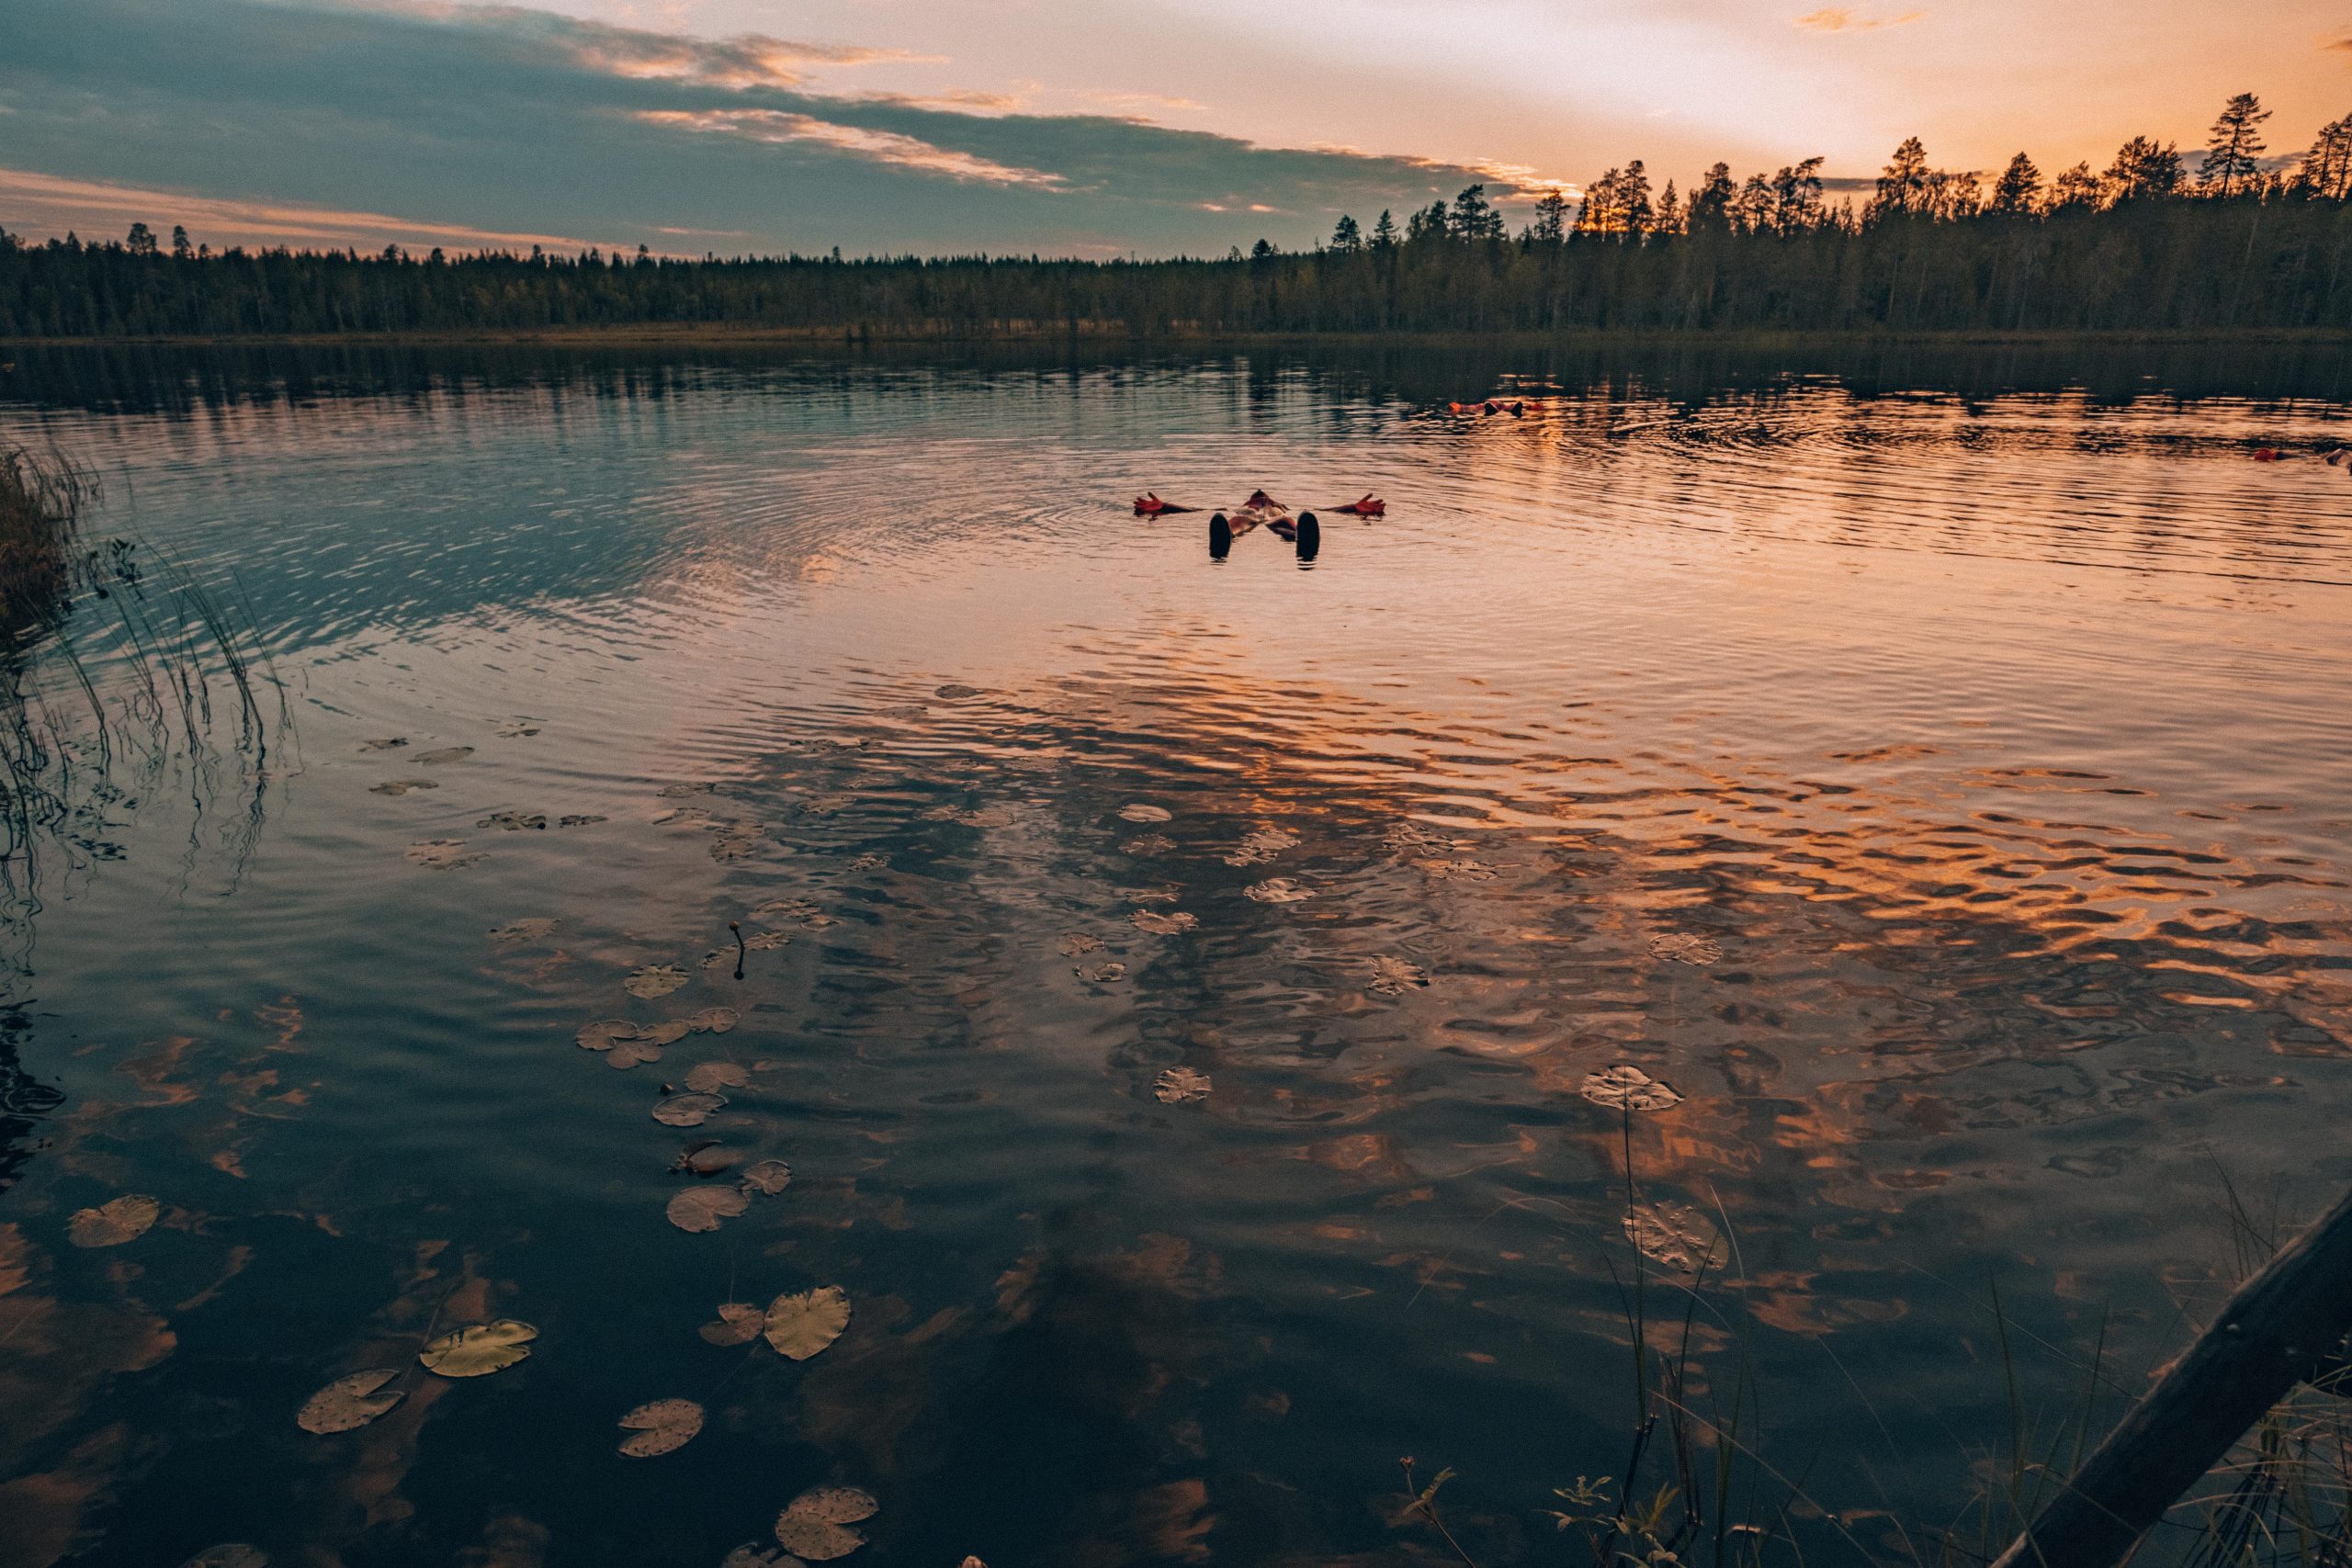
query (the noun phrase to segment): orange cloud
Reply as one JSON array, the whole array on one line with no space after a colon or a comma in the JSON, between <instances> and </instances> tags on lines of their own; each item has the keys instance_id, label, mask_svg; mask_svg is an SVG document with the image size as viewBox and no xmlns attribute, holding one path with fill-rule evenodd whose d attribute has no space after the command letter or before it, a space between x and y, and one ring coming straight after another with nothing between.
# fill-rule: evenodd
<instances>
[{"instance_id":1,"label":"orange cloud","mask_svg":"<svg viewBox=\"0 0 2352 1568\"><path fill-rule=\"evenodd\" d=\"M80 228L93 235L120 233L135 220L165 228L176 222L199 231L198 237L216 244L294 244L318 246L445 245L474 249L522 248L536 244L549 249L583 250L590 242L568 236L497 231L411 220L384 214L295 204L214 198L107 182L76 180L0 167L0 213L14 226L48 233Z\"/></svg>"},{"instance_id":2,"label":"orange cloud","mask_svg":"<svg viewBox=\"0 0 2352 1568\"><path fill-rule=\"evenodd\" d=\"M1871 30L1905 25L1923 19L1926 12L1916 10L1891 17L1871 17L1849 7L1826 7L1795 18L1794 25L1802 28L1830 32Z\"/></svg>"},{"instance_id":3,"label":"orange cloud","mask_svg":"<svg viewBox=\"0 0 2352 1568\"><path fill-rule=\"evenodd\" d=\"M496 28L511 33L550 39L574 63L592 72L626 78L672 81L718 89L791 88L802 85L809 69L937 59L896 50L810 43L751 33L716 40L634 28L515 6L453 6L447 0L358 0L377 9L425 16L463 26Z\"/></svg>"},{"instance_id":4,"label":"orange cloud","mask_svg":"<svg viewBox=\"0 0 2352 1568\"><path fill-rule=\"evenodd\" d=\"M873 162L964 181L1051 189L1065 186L1064 175L1001 164L975 154L950 150L903 134L826 121L806 114L771 109L740 110L644 110L633 116L641 122L698 133L724 135L760 143L814 143Z\"/></svg>"}]
</instances>

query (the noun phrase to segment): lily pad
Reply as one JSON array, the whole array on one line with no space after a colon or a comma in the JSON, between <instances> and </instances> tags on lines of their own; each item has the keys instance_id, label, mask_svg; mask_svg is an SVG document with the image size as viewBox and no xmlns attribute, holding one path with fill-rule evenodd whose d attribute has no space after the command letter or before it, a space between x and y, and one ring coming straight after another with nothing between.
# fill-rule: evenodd
<instances>
[{"instance_id":1,"label":"lily pad","mask_svg":"<svg viewBox=\"0 0 2352 1568\"><path fill-rule=\"evenodd\" d=\"M405 748L409 743L405 737L390 737L364 740L359 749L363 751L373 752Z\"/></svg>"},{"instance_id":2,"label":"lily pad","mask_svg":"<svg viewBox=\"0 0 2352 1568\"><path fill-rule=\"evenodd\" d=\"M1098 964L1075 965L1074 973L1077 976L1091 983L1109 983L1125 979L1126 973L1125 964L1116 961L1105 961Z\"/></svg>"},{"instance_id":3,"label":"lily pad","mask_svg":"<svg viewBox=\"0 0 2352 1568\"><path fill-rule=\"evenodd\" d=\"M309 1432L323 1435L348 1431L368 1424L395 1408L406 1395L403 1390L379 1393L384 1384L399 1375L396 1369L371 1369L338 1378L312 1395L297 1416L298 1426Z\"/></svg>"},{"instance_id":4,"label":"lily pad","mask_svg":"<svg viewBox=\"0 0 2352 1568\"><path fill-rule=\"evenodd\" d=\"M721 1146L714 1140L703 1140L686 1145L671 1168L672 1173L685 1173L707 1177L718 1174L731 1167L738 1157L735 1153Z\"/></svg>"},{"instance_id":5,"label":"lily pad","mask_svg":"<svg viewBox=\"0 0 2352 1568\"><path fill-rule=\"evenodd\" d=\"M702 1405L682 1398L667 1398L639 1405L620 1418L619 1427L636 1433L617 1445L619 1453L631 1457L654 1457L672 1452L692 1439L703 1427L705 1413Z\"/></svg>"},{"instance_id":6,"label":"lily pad","mask_svg":"<svg viewBox=\"0 0 2352 1568\"><path fill-rule=\"evenodd\" d=\"M965 684L950 682L935 689L934 695L942 700L954 701L967 700L982 694L980 689Z\"/></svg>"},{"instance_id":7,"label":"lily pad","mask_svg":"<svg viewBox=\"0 0 2352 1568\"><path fill-rule=\"evenodd\" d=\"M548 818L542 814L527 814L512 811L500 811L477 820L476 827L496 827L505 830L545 830Z\"/></svg>"},{"instance_id":8,"label":"lily pad","mask_svg":"<svg viewBox=\"0 0 2352 1568\"><path fill-rule=\"evenodd\" d=\"M68 1236L74 1247L97 1248L125 1244L147 1233L161 1213L159 1201L152 1196L127 1194L116 1198L96 1208L78 1210L68 1220Z\"/></svg>"},{"instance_id":9,"label":"lily pad","mask_svg":"<svg viewBox=\"0 0 2352 1568\"><path fill-rule=\"evenodd\" d=\"M700 1093L711 1093L729 1088L746 1086L750 1080L748 1072L739 1065L728 1062L707 1062L699 1064L688 1071L684 1081L688 1090Z\"/></svg>"},{"instance_id":10,"label":"lily pad","mask_svg":"<svg viewBox=\"0 0 2352 1568\"><path fill-rule=\"evenodd\" d=\"M771 931L754 932L745 939L744 946L751 951L769 951L779 950L790 945L792 939L786 933Z\"/></svg>"},{"instance_id":11,"label":"lily pad","mask_svg":"<svg viewBox=\"0 0 2352 1568\"><path fill-rule=\"evenodd\" d=\"M741 953L734 945L707 952L698 962L698 967L705 972L723 970L731 971L740 961Z\"/></svg>"},{"instance_id":12,"label":"lily pad","mask_svg":"<svg viewBox=\"0 0 2352 1568\"><path fill-rule=\"evenodd\" d=\"M1260 829L1245 836L1237 849L1224 857L1226 863L1238 867L1263 863L1281 852L1295 846L1300 841L1297 835L1282 829Z\"/></svg>"},{"instance_id":13,"label":"lily pad","mask_svg":"<svg viewBox=\"0 0 2352 1568\"><path fill-rule=\"evenodd\" d=\"M1307 890L1300 887L1289 878L1270 878L1244 888L1244 896L1255 901L1272 904L1288 904L1305 900L1314 896Z\"/></svg>"},{"instance_id":14,"label":"lily pad","mask_svg":"<svg viewBox=\"0 0 2352 1568\"><path fill-rule=\"evenodd\" d=\"M1653 957L1694 966L1711 966L1722 958L1722 949L1714 941L1694 933L1681 932L1664 932L1652 935L1647 943Z\"/></svg>"},{"instance_id":15,"label":"lily pad","mask_svg":"<svg viewBox=\"0 0 2352 1568\"><path fill-rule=\"evenodd\" d=\"M738 1189L724 1187L692 1187L673 1196L665 1207L666 1217L676 1227L691 1233L716 1232L723 1219L739 1216L748 1209L749 1198Z\"/></svg>"},{"instance_id":16,"label":"lily pad","mask_svg":"<svg viewBox=\"0 0 2352 1568\"><path fill-rule=\"evenodd\" d=\"M1426 987L1429 983L1426 974L1420 967L1406 960L1385 955L1372 959L1372 978L1367 984L1367 989L1380 995L1400 995L1411 988Z\"/></svg>"},{"instance_id":17,"label":"lily pad","mask_svg":"<svg viewBox=\"0 0 2352 1568\"><path fill-rule=\"evenodd\" d=\"M503 944L546 939L558 929L559 923L556 919L545 918L526 918L492 930L488 933L490 940Z\"/></svg>"},{"instance_id":18,"label":"lily pad","mask_svg":"<svg viewBox=\"0 0 2352 1568\"><path fill-rule=\"evenodd\" d=\"M649 1038L640 1036L615 1040L606 1056L607 1065L620 1071L660 1061L663 1054L661 1045Z\"/></svg>"},{"instance_id":19,"label":"lily pad","mask_svg":"<svg viewBox=\"0 0 2352 1568\"><path fill-rule=\"evenodd\" d=\"M631 972L623 983L624 989L639 998L653 999L671 994L687 984L691 977L685 971L673 964L655 964L641 967Z\"/></svg>"},{"instance_id":20,"label":"lily pad","mask_svg":"<svg viewBox=\"0 0 2352 1568\"><path fill-rule=\"evenodd\" d=\"M533 737L540 733L543 721L526 717L518 717L499 724L494 732L498 737L511 739Z\"/></svg>"},{"instance_id":21,"label":"lily pad","mask_svg":"<svg viewBox=\"0 0 2352 1568\"><path fill-rule=\"evenodd\" d=\"M1130 917L1131 923L1138 930L1154 934L1177 934L1192 929L1198 924L1197 918L1189 912L1182 911L1162 912L1147 909L1135 911Z\"/></svg>"},{"instance_id":22,"label":"lily pad","mask_svg":"<svg viewBox=\"0 0 2352 1568\"><path fill-rule=\"evenodd\" d=\"M781 1294L771 1303L764 1314L763 1334L772 1348L791 1359L805 1360L816 1356L836 1340L845 1329L851 1315L851 1303L844 1290L837 1286L827 1286L806 1292Z\"/></svg>"},{"instance_id":23,"label":"lily pad","mask_svg":"<svg viewBox=\"0 0 2352 1568\"><path fill-rule=\"evenodd\" d=\"M885 855L869 852L858 855L847 863L846 869L853 872L862 872L880 868L888 863Z\"/></svg>"},{"instance_id":24,"label":"lily pad","mask_svg":"<svg viewBox=\"0 0 2352 1568\"><path fill-rule=\"evenodd\" d=\"M558 824L559 829L568 829L601 823L609 819L606 816L595 814L569 814L560 818Z\"/></svg>"},{"instance_id":25,"label":"lily pad","mask_svg":"<svg viewBox=\"0 0 2352 1568\"><path fill-rule=\"evenodd\" d=\"M456 1328L429 1341L419 1354L420 1362L436 1374L450 1378L468 1378L492 1374L517 1363L529 1356L528 1343L538 1336L535 1326L514 1320L501 1319Z\"/></svg>"},{"instance_id":26,"label":"lily pad","mask_svg":"<svg viewBox=\"0 0 2352 1568\"><path fill-rule=\"evenodd\" d=\"M265 1568L270 1560L266 1553L248 1543L223 1543L208 1548L187 1560L179 1568Z\"/></svg>"},{"instance_id":27,"label":"lily pad","mask_svg":"<svg viewBox=\"0 0 2352 1568\"><path fill-rule=\"evenodd\" d=\"M656 1121L671 1126L688 1127L700 1125L713 1113L729 1103L724 1096L707 1092L690 1092L670 1096L658 1102L650 1113Z\"/></svg>"},{"instance_id":28,"label":"lily pad","mask_svg":"<svg viewBox=\"0 0 2352 1568\"><path fill-rule=\"evenodd\" d=\"M390 796L399 796L413 791L435 789L439 786L435 781L426 780L403 780L385 781L370 787L370 792Z\"/></svg>"},{"instance_id":29,"label":"lily pad","mask_svg":"<svg viewBox=\"0 0 2352 1568\"><path fill-rule=\"evenodd\" d=\"M1455 846L1453 840L1418 824L1404 822L1391 827L1384 836L1384 844L1392 850L1417 853L1449 851Z\"/></svg>"},{"instance_id":30,"label":"lily pad","mask_svg":"<svg viewBox=\"0 0 2352 1568\"><path fill-rule=\"evenodd\" d=\"M682 1019L670 1019L646 1027L640 1031L639 1038L658 1046L665 1046L685 1038L692 1029L687 1020Z\"/></svg>"},{"instance_id":31,"label":"lily pad","mask_svg":"<svg viewBox=\"0 0 2352 1568\"><path fill-rule=\"evenodd\" d=\"M725 1033L732 1030L740 1021L740 1014L733 1009L721 1006L704 1009L691 1015L684 1021L689 1028L695 1032Z\"/></svg>"},{"instance_id":32,"label":"lily pad","mask_svg":"<svg viewBox=\"0 0 2352 1568\"><path fill-rule=\"evenodd\" d=\"M639 1026L628 1021L607 1020L582 1025L574 1037L582 1048L600 1052L610 1051L617 1042L636 1039L640 1033Z\"/></svg>"},{"instance_id":33,"label":"lily pad","mask_svg":"<svg viewBox=\"0 0 2352 1568\"><path fill-rule=\"evenodd\" d=\"M1723 1239L1716 1225L1706 1214L1691 1206L1668 1200L1634 1204L1621 1222L1629 1240L1646 1256L1667 1267L1685 1273L1695 1272L1703 1265L1715 1261Z\"/></svg>"},{"instance_id":34,"label":"lily pad","mask_svg":"<svg viewBox=\"0 0 2352 1568\"><path fill-rule=\"evenodd\" d=\"M768 901L751 909L750 914L756 918L808 920L819 916L819 907L810 900L799 897L786 897Z\"/></svg>"},{"instance_id":35,"label":"lily pad","mask_svg":"<svg viewBox=\"0 0 2352 1568\"><path fill-rule=\"evenodd\" d=\"M1124 852L1140 857L1149 857L1166 854L1177 849L1176 841L1164 834L1155 832L1141 835L1125 841L1120 847Z\"/></svg>"},{"instance_id":36,"label":"lily pad","mask_svg":"<svg viewBox=\"0 0 2352 1568\"><path fill-rule=\"evenodd\" d=\"M1654 1079L1636 1066L1618 1064L1588 1076L1580 1089L1585 1099L1613 1109L1639 1111L1662 1111L1680 1102L1682 1097L1667 1084Z\"/></svg>"},{"instance_id":37,"label":"lily pad","mask_svg":"<svg viewBox=\"0 0 2352 1568\"><path fill-rule=\"evenodd\" d=\"M806 1568L800 1560L778 1549L763 1550L757 1542L745 1542L738 1545L722 1561L719 1568Z\"/></svg>"},{"instance_id":38,"label":"lily pad","mask_svg":"<svg viewBox=\"0 0 2352 1568\"><path fill-rule=\"evenodd\" d=\"M1133 823L1163 823L1172 820L1172 813L1162 807L1144 803L1130 803L1119 808L1117 814L1122 819Z\"/></svg>"},{"instance_id":39,"label":"lily pad","mask_svg":"<svg viewBox=\"0 0 2352 1568\"><path fill-rule=\"evenodd\" d=\"M1063 955L1079 956L1101 949L1104 944L1101 939L1083 932L1069 932L1062 935L1057 943L1058 950Z\"/></svg>"},{"instance_id":40,"label":"lily pad","mask_svg":"<svg viewBox=\"0 0 2352 1568\"><path fill-rule=\"evenodd\" d=\"M709 857L719 863L733 863L752 858L768 846L764 827L754 825L730 825L708 844Z\"/></svg>"},{"instance_id":41,"label":"lily pad","mask_svg":"<svg viewBox=\"0 0 2352 1568\"><path fill-rule=\"evenodd\" d=\"M772 1196L783 1191L792 1180L792 1170L784 1161L766 1158L755 1164L744 1172L741 1185L745 1191Z\"/></svg>"},{"instance_id":42,"label":"lily pad","mask_svg":"<svg viewBox=\"0 0 2352 1568\"><path fill-rule=\"evenodd\" d=\"M414 760L421 765L441 765L461 761L473 754L474 749L469 746L458 746L419 754Z\"/></svg>"},{"instance_id":43,"label":"lily pad","mask_svg":"<svg viewBox=\"0 0 2352 1568\"><path fill-rule=\"evenodd\" d=\"M848 1555L865 1544L864 1536L847 1526L872 1517L878 1509L878 1503L864 1491L848 1487L822 1487L802 1494L780 1514L774 1528L777 1540L786 1550L809 1562L826 1562Z\"/></svg>"},{"instance_id":44,"label":"lily pad","mask_svg":"<svg viewBox=\"0 0 2352 1568\"><path fill-rule=\"evenodd\" d=\"M462 840L436 840L412 843L405 852L405 858L413 863L427 869L445 871L458 869L477 863L482 857L480 852L469 851Z\"/></svg>"},{"instance_id":45,"label":"lily pad","mask_svg":"<svg viewBox=\"0 0 2352 1568\"><path fill-rule=\"evenodd\" d=\"M697 1333L705 1341L717 1346L728 1347L747 1344L761 1336L764 1323L764 1313L755 1304L730 1303L718 1305L717 1320L700 1326Z\"/></svg>"},{"instance_id":46,"label":"lily pad","mask_svg":"<svg viewBox=\"0 0 2352 1568\"><path fill-rule=\"evenodd\" d=\"M1164 1103L1175 1104L1205 1098L1211 1091L1211 1080L1207 1076L1189 1067L1178 1066L1166 1069L1155 1082L1154 1091L1157 1098Z\"/></svg>"}]
</instances>

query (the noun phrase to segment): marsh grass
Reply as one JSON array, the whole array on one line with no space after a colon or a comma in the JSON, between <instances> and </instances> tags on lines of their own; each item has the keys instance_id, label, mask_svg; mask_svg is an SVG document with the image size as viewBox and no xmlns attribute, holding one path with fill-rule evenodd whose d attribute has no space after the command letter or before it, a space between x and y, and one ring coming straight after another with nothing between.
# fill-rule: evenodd
<instances>
[{"instance_id":1,"label":"marsh grass","mask_svg":"<svg viewBox=\"0 0 2352 1568\"><path fill-rule=\"evenodd\" d=\"M290 739L290 712L282 685L257 641L241 590L232 612L221 592L167 552L127 536L93 540L86 530L103 498L94 474L67 457L0 447L0 998L5 1001L28 972L32 920L51 861L62 854L68 873L112 856L113 815L176 773L198 816L190 845L205 842L207 819L218 818L218 841L241 869L260 826L273 748Z\"/></svg>"},{"instance_id":2,"label":"marsh grass","mask_svg":"<svg viewBox=\"0 0 2352 1568\"><path fill-rule=\"evenodd\" d=\"M1631 1413L1623 1461L1600 1473L1577 1475L1538 1509L1571 1549L1532 1552L1525 1560L1612 1568L1746 1568L1832 1561L1880 1568L1980 1568L1999 1556L2060 1491L2154 1374L2119 1367L2108 1314L2100 1314L2086 1346L2052 1343L2021 1323L1996 1277L1975 1291L1940 1280L1983 1315L2001 1386L2002 1425L1993 1442L1972 1445L1954 1436L1951 1467L1962 1501L1949 1518L1902 1520L1887 1497L1829 1499L1808 1489L1819 1461L1870 1474L1868 1461L1855 1452L1791 1456L1774 1450L1736 1234L1719 1204L1717 1244L1690 1273L1652 1269L1639 1243L1644 1213L1626 1111L1623 1148L1626 1233L1634 1239L1630 1268L1615 1273L1629 1347ZM2131 1562L2192 1568L2352 1568L2352 1359L2339 1351L2271 1410L2143 1540ZM2217 1209L2222 1250L2208 1308L2263 1268L2292 1232L2275 1193L2254 1204L2222 1171ZM1521 1558L1482 1559L1444 1523L1437 1493L1455 1472L1445 1469L1414 1498L1397 1520L1440 1533L1449 1555L1479 1568ZM1855 1440L1897 1446L1881 1411L1838 1362L1864 1416ZM2198 1301L2184 1301L2177 1339L2184 1346L2199 1329ZM1716 1333L1706 1368L1696 1360L1694 1330L1703 1321ZM1869 1517L1885 1528L1868 1541L1845 1521Z\"/></svg>"}]
</instances>

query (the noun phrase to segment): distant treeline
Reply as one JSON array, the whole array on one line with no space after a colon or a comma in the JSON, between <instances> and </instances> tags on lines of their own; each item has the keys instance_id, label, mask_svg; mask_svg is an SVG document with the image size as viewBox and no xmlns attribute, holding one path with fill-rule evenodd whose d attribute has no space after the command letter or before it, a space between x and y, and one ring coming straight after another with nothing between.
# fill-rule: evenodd
<instances>
[{"instance_id":1,"label":"distant treeline","mask_svg":"<svg viewBox=\"0 0 2352 1568\"><path fill-rule=\"evenodd\" d=\"M1313 252L1284 252L1265 241L1221 259L1089 262L1027 258L673 258L590 250L578 255L284 250L212 252L175 228L167 244L140 223L123 242L28 243L0 231L0 336L70 338L493 332L695 324L869 337L1114 332L1144 336L1595 329L1931 331L2352 330L2352 115L2327 127L2290 174L2267 165L2259 101L2241 94L2225 107L2193 179L2177 147L2134 137L2103 174L2080 164L2050 181L2020 152L1996 181L1931 168L1917 138L1898 149L1862 206L1827 203L1819 158L1739 182L1720 164L1685 197L1670 183L1655 195L1640 161L1592 180L1577 203L1550 192L1515 236L1479 185L1397 222L1384 211L1368 232L1350 216Z\"/></svg>"}]
</instances>

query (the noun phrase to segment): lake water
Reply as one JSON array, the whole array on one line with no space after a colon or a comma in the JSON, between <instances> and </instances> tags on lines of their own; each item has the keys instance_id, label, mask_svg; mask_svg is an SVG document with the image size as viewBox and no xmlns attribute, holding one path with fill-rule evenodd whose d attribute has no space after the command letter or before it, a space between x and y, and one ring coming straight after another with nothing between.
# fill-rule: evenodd
<instances>
[{"instance_id":1,"label":"lake water","mask_svg":"<svg viewBox=\"0 0 2352 1568\"><path fill-rule=\"evenodd\" d=\"M2307 457L2352 429L2342 352L2237 359L1877 355L1814 365L1480 350L1139 359L554 355L112 356L22 350L0 378L0 434L87 462L107 487L100 517L208 584L285 695L244 738L221 680L210 724L81 759L9 907L0 1275L0 1563L165 1564L234 1541L285 1563L717 1564L811 1486L869 1491L864 1561L922 1565L1459 1562L1403 1495L1450 1466L1439 1517L1479 1565L1576 1560L1546 1512L1577 1476L1621 1478L1648 1409L1637 1497L1677 1480L1667 1404L1636 1404L1635 1333L1681 1368L1697 1479L1743 1448L1732 1512L1839 1562L1962 1520L2023 1422L2065 1444L2089 1389L2100 1429L2228 1287L2235 1200L2256 1227L2312 1214L2352 1179L2352 475ZM829 1286L848 1295L847 1332L807 1361L699 1337L719 1307ZM1230 506L1258 485L1323 520L1312 562L1261 528L1213 561L1202 515L1138 521L1133 494ZM536 1325L528 1360L461 1381L414 1365L428 1337L492 1317ZM357 1431L314 1437L295 1416L333 1378L397 1368L406 1402ZM705 1406L700 1435L662 1458L617 1455L622 1413L668 1396ZM692 1234L668 1206L773 1157L792 1183ZM651 1025L718 1007L741 1021L634 1055L574 1043L595 1020ZM75 1247L71 1216L128 1193L158 1200L159 1223L119 1246ZM85 605L101 701L136 705L137 676ZM651 1115L693 1073L726 1099L693 1129ZM87 715L53 653L32 678L67 734ZM1669 1088L1629 1110L1585 1092L1623 1066ZM1523 418L1431 412L1500 389L1538 397ZM738 1163L707 1180L671 1168L706 1137ZM624 983L665 964L686 983L643 998ZM1389 502L1371 523L1329 509L1369 491Z\"/></svg>"}]
</instances>

